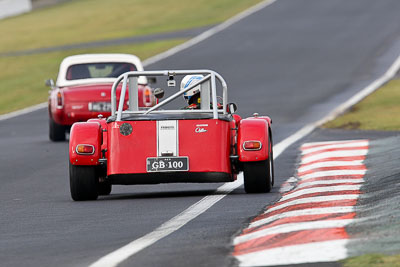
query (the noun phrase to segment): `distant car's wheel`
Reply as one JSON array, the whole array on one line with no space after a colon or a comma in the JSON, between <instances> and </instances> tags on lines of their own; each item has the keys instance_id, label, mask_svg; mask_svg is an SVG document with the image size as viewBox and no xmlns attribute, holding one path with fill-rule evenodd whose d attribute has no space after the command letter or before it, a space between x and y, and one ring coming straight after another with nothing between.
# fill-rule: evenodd
<instances>
[{"instance_id":1,"label":"distant car's wheel","mask_svg":"<svg viewBox=\"0 0 400 267\"><path fill-rule=\"evenodd\" d=\"M49 139L52 141L63 141L67 138L65 138L65 133L66 127L57 123L51 118L49 118Z\"/></svg>"},{"instance_id":2,"label":"distant car's wheel","mask_svg":"<svg viewBox=\"0 0 400 267\"><path fill-rule=\"evenodd\" d=\"M102 182L104 183L99 183L98 186L98 195L108 195L110 194L112 190L112 186L111 184L107 182Z\"/></svg>"},{"instance_id":3,"label":"distant car's wheel","mask_svg":"<svg viewBox=\"0 0 400 267\"><path fill-rule=\"evenodd\" d=\"M72 199L76 201L91 200L96 200L98 197L98 178L96 174L96 170L94 166L75 166L70 163L69 165L70 183L70 190Z\"/></svg>"},{"instance_id":4,"label":"distant car's wheel","mask_svg":"<svg viewBox=\"0 0 400 267\"><path fill-rule=\"evenodd\" d=\"M273 165L272 146L270 146L269 152L269 156L267 160L255 162L248 162L244 163L244 188L247 193L263 193L270 192L273 184Z\"/></svg>"},{"instance_id":5,"label":"distant car's wheel","mask_svg":"<svg viewBox=\"0 0 400 267\"><path fill-rule=\"evenodd\" d=\"M269 140L270 144L269 157L270 170L271 180L271 184L273 187L274 183L274 168L273 151L273 144L272 135L273 134L269 133Z\"/></svg>"}]
</instances>

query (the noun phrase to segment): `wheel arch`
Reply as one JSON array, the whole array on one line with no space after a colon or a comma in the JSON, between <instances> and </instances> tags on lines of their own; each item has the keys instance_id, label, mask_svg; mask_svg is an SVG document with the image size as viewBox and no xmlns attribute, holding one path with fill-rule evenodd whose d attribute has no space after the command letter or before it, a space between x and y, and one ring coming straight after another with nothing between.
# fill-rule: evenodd
<instances>
[{"instance_id":1,"label":"wheel arch","mask_svg":"<svg viewBox=\"0 0 400 267\"><path fill-rule=\"evenodd\" d=\"M102 133L100 123L98 122L79 122L73 124L70 132L69 151L69 160L72 165L85 165L89 166L96 165L100 165L99 160L101 156ZM82 154L78 153L77 148L78 145L85 145L92 146L94 150L93 153L87 154Z\"/></svg>"},{"instance_id":2,"label":"wheel arch","mask_svg":"<svg viewBox=\"0 0 400 267\"><path fill-rule=\"evenodd\" d=\"M269 153L268 149L269 145L269 134L270 136L269 124L267 120L263 120L252 118L248 118L240 121L239 125L238 134L238 151L239 161L241 162L262 161L268 159ZM257 150L246 150L244 146L245 142L249 142L250 141L257 141L261 143L261 148Z\"/></svg>"}]
</instances>

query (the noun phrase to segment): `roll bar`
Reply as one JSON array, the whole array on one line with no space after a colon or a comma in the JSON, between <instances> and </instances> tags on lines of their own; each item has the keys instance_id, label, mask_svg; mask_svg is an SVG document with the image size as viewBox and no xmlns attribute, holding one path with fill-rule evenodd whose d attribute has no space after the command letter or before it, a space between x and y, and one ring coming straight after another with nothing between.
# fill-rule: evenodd
<instances>
[{"instance_id":1,"label":"roll bar","mask_svg":"<svg viewBox=\"0 0 400 267\"><path fill-rule=\"evenodd\" d=\"M148 114L157 109L169 103L174 99L200 84L204 83L206 81L210 81L211 87L211 97L213 117L214 119L218 119L218 108L216 86L216 79L218 79L222 85L223 95L223 114L227 114L227 84L220 74L211 70L166 70L164 71L135 71L127 72L119 76L112 86L111 93L111 107L112 115L118 114L117 115L116 121L121 121L127 88L129 85L129 111L141 114ZM138 106L138 85L137 81L140 76L167 76L167 77L179 75L192 75L194 74L200 74L205 76L199 81L184 90L179 91L166 99L162 101L148 110L139 111ZM118 109L117 111L116 89L122 80L122 87Z\"/></svg>"}]
</instances>

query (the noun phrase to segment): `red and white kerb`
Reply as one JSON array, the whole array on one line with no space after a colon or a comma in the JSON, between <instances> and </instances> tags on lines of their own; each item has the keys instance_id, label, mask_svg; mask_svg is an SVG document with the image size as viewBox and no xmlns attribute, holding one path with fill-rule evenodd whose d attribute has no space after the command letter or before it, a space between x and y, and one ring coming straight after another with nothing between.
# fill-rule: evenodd
<instances>
[{"instance_id":1,"label":"red and white kerb","mask_svg":"<svg viewBox=\"0 0 400 267\"><path fill-rule=\"evenodd\" d=\"M254 219L242 233L234 239L234 255L239 262L240 266L265 266L337 261L347 257L346 245L350 239L345 227L354 221L356 213L354 207L361 192L360 190L366 170L364 162L369 146L368 140L352 140L350 141L339 141L308 143L301 147L301 163L297 171L298 183L294 188L283 194L280 200Z\"/></svg>"}]
</instances>

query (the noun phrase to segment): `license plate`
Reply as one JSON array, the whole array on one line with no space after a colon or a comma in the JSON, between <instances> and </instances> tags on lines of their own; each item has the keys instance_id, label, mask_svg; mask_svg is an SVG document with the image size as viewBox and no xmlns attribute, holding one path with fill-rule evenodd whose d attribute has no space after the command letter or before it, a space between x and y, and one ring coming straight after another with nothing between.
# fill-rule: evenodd
<instances>
[{"instance_id":1,"label":"license plate","mask_svg":"<svg viewBox=\"0 0 400 267\"><path fill-rule=\"evenodd\" d=\"M90 103L89 104L89 110L92 111L111 111L111 103L109 102L92 102Z\"/></svg>"},{"instance_id":2,"label":"license plate","mask_svg":"<svg viewBox=\"0 0 400 267\"><path fill-rule=\"evenodd\" d=\"M164 172L183 171L188 171L189 169L188 157L157 157L153 158L147 158L147 172Z\"/></svg>"}]
</instances>

